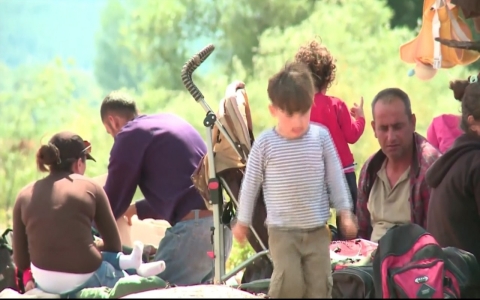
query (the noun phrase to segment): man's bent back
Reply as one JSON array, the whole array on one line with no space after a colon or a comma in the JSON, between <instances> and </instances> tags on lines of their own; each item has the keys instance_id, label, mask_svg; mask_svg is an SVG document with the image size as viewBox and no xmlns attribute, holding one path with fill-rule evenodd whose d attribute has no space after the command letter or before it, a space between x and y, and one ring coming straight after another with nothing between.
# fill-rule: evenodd
<instances>
[{"instance_id":1,"label":"man's bent back","mask_svg":"<svg viewBox=\"0 0 480 300\"><path fill-rule=\"evenodd\" d=\"M175 115L166 113L151 115L142 115L127 123L116 136L114 145L111 151L109 173L105 188L109 197L114 214L117 219L124 214L131 202L138 184L145 199L135 202L138 218L143 219L149 218L166 220L173 226L192 210L206 208L202 198L196 191L190 178L206 151L205 145L199 134L189 123Z\"/></svg>"},{"instance_id":2,"label":"man's bent back","mask_svg":"<svg viewBox=\"0 0 480 300\"><path fill-rule=\"evenodd\" d=\"M176 115L167 113L148 115L138 115L135 100L120 91L113 91L103 100L100 112L103 123L108 133L114 136L115 140L111 153L107 180L105 188L114 214L117 219L123 215L130 217L136 213L140 219L150 218L166 220L173 226L167 230L159 246L155 257L156 261L164 260L168 267L160 276L171 284L182 285L200 284L213 279L213 262L207 254L214 247L211 243L211 228L213 224L212 212L207 209L203 200L194 187L191 177L201 159L206 154L206 147L200 135L192 125ZM145 198L130 205L138 185ZM226 253L230 253L231 237L226 236Z\"/></svg>"}]
</instances>

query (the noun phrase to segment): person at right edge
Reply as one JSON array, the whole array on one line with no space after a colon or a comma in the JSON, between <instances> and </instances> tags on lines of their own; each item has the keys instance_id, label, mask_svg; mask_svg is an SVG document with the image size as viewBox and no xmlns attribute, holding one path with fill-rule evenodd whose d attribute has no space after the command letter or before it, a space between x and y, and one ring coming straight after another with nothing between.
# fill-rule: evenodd
<instances>
[{"instance_id":1,"label":"person at right edge","mask_svg":"<svg viewBox=\"0 0 480 300\"><path fill-rule=\"evenodd\" d=\"M471 253L476 257L477 262L480 262L480 240L477 235L480 230L480 85L478 76L471 76L466 80L457 80L450 83L455 99L461 102L461 117L460 126L464 133L456 139L452 147L429 168L426 174L426 181L432 188L427 217L427 229L442 247L455 247Z\"/></svg>"},{"instance_id":2,"label":"person at right edge","mask_svg":"<svg viewBox=\"0 0 480 300\"><path fill-rule=\"evenodd\" d=\"M238 219L232 230L235 238L241 243L245 243L248 227L251 223L258 192L263 187L267 216L266 223L268 227L270 252L274 267L268 295L273 298L332 298L332 283L330 256L330 234L327 224L329 218L330 200L340 217L340 229L346 238L355 238L358 231L351 212L352 203L338 155L329 132L325 127L310 123L310 111L313 103L314 89L311 73L306 65L301 63L292 63L270 78L267 91L271 102L269 106L270 112L277 121L276 126L263 132L254 143L248 160L239 198Z\"/></svg>"},{"instance_id":3,"label":"person at right edge","mask_svg":"<svg viewBox=\"0 0 480 300\"><path fill-rule=\"evenodd\" d=\"M353 202L352 210L355 214L355 205L357 198L357 184L354 161L354 157L350 149L349 144L355 144L364 133L365 125L365 119L363 107L363 98L349 110L345 102L336 97L327 95L327 91L335 80L336 72L335 60L326 47L314 40L305 45L300 47L295 56L295 61L307 64L312 73L315 91L314 102L311 110L310 121L326 126L329 130L341 161Z\"/></svg>"}]
</instances>

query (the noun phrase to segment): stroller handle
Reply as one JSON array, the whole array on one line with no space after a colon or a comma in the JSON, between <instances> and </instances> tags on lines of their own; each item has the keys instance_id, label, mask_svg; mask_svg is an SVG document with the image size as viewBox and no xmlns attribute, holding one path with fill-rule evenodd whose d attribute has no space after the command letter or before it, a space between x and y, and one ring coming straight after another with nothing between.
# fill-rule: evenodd
<instances>
[{"instance_id":1,"label":"stroller handle","mask_svg":"<svg viewBox=\"0 0 480 300\"><path fill-rule=\"evenodd\" d=\"M192 96L197 102L205 97L203 95L194 83L192 79L192 75L195 70L203 63L214 50L215 48L213 44L209 44L185 63L182 69L181 74L182 81L186 88Z\"/></svg>"}]
</instances>

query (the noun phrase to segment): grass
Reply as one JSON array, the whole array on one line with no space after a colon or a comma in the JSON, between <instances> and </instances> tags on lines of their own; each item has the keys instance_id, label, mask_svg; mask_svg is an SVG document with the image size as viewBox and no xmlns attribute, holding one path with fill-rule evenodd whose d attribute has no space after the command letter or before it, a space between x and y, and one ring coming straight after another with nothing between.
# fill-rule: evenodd
<instances>
[{"instance_id":1,"label":"grass","mask_svg":"<svg viewBox=\"0 0 480 300\"><path fill-rule=\"evenodd\" d=\"M232 249L229 258L226 263L226 272L228 272L251 256L255 253L254 251L249 244L248 244L244 246L239 245L234 239L232 246Z\"/></svg>"}]
</instances>

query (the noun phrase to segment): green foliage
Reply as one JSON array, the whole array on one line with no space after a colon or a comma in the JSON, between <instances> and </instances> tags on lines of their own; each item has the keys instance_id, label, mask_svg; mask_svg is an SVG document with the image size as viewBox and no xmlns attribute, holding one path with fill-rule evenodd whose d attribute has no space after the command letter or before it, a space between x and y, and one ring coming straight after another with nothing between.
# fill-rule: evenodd
<instances>
[{"instance_id":1,"label":"green foliage","mask_svg":"<svg viewBox=\"0 0 480 300\"><path fill-rule=\"evenodd\" d=\"M11 68L0 64L0 107L2 119L0 123L0 203L8 212L17 193L26 184L43 176L35 169L35 151L53 134L61 130L73 130L91 142L97 163L88 163L87 176L97 176L106 172L113 139L106 133L99 116L99 104L108 90L125 88L135 95L141 112L148 113L167 111L176 113L192 123L205 138L205 130L202 124L205 113L184 88L180 79L180 70L185 61L204 46L203 42L198 45L199 37L207 43L212 42L217 48L213 56L195 72L195 82L215 112L228 83L235 79L244 80L249 95L255 134L273 125L267 109L268 99L266 91L268 78L282 68L286 61L292 60L299 46L318 36L337 59L337 80L328 93L345 100L349 106L364 96L367 121L371 121L370 101L379 90L389 87L400 87L409 93L417 120L417 130L423 134L434 115L459 111L448 87L448 80L467 77L468 69L459 67L441 71L427 83L406 75L411 67L400 61L398 46L415 37L415 32L405 26L391 26L394 13L385 0L339 1L330 0L314 1L264 1L242 0L233 2L180 0L176 1L146 1L109 0L102 21L102 29L97 38L96 82L87 74L79 70L75 63L57 60L41 65L33 64ZM358 143L351 147L359 166L379 147L369 126ZM228 268L242 261L252 253L250 248L241 249L235 243Z\"/></svg>"},{"instance_id":2,"label":"green foliage","mask_svg":"<svg viewBox=\"0 0 480 300\"><path fill-rule=\"evenodd\" d=\"M133 4L127 1L117 0L108 0L101 16L101 25L102 31L96 35L96 45L98 50L95 60L95 76L100 86L107 90L113 90L121 88L119 87L137 89L141 83L145 80L145 66L134 59L134 53L132 53L131 45L135 46L136 43L128 33L130 10Z\"/></svg>"},{"instance_id":3,"label":"green foliage","mask_svg":"<svg viewBox=\"0 0 480 300\"><path fill-rule=\"evenodd\" d=\"M393 16L390 21L390 24L392 28L404 26L414 30L417 26L418 22L421 18L423 7L423 1L415 0L404 0L400 1L396 0L387 0L387 4L394 12Z\"/></svg>"},{"instance_id":4,"label":"green foliage","mask_svg":"<svg viewBox=\"0 0 480 300\"><path fill-rule=\"evenodd\" d=\"M129 15L128 27L123 28L125 37L134 41L127 46L138 62L148 65L150 74L146 81L147 85L152 88L183 89L183 85L179 77L172 74L178 74L179 70L188 57L188 48L197 37L201 36L206 25L211 19L209 7L210 1L181 0L175 1L165 1L145 0L137 3Z\"/></svg>"},{"instance_id":5,"label":"green foliage","mask_svg":"<svg viewBox=\"0 0 480 300\"><path fill-rule=\"evenodd\" d=\"M255 253L252 247L248 244L242 247L238 242L234 240L233 243L232 248L229 259L227 262L226 267L226 271L228 272L243 262Z\"/></svg>"},{"instance_id":6,"label":"green foliage","mask_svg":"<svg viewBox=\"0 0 480 300\"><path fill-rule=\"evenodd\" d=\"M248 70L252 70L252 58L257 50L260 35L270 27L286 28L299 23L311 14L314 1L304 0L280 2L271 0L261 1L250 0L228 1L224 0L214 1L181 0L175 1L158 1L154 0L134 1L110 0L102 16L103 29L98 38L98 53L96 65L96 72L99 82L103 87L122 86L135 87L134 82L143 82L150 88L183 89L183 85L179 77L171 74L177 74L183 63L189 58L191 50L202 47L198 40L217 40L216 63L216 70L229 73L232 66L232 59L235 55ZM136 80L125 82L125 77L134 73L144 75L148 70L148 77L130 77ZM126 13L125 6L130 6L129 13ZM148 66L147 70L140 66Z\"/></svg>"},{"instance_id":7,"label":"green foliage","mask_svg":"<svg viewBox=\"0 0 480 300\"><path fill-rule=\"evenodd\" d=\"M2 121L0 125L0 200L6 210L10 209L20 188L39 177L35 165L35 153L41 143L46 143L51 135L56 131L65 129L72 119L85 118L90 112L81 115L82 108L89 106L84 96L92 97L98 88L79 71L71 72L60 60L56 60L51 63L42 67L34 66L23 66L12 70L4 66L0 67L2 78L8 79L1 83L0 96L0 106L2 110ZM86 83L91 82L90 88Z\"/></svg>"},{"instance_id":8,"label":"green foliage","mask_svg":"<svg viewBox=\"0 0 480 300\"><path fill-rule=\"evenodd\" d=\"M228 67L231 67L231 59L236 56L248 71L252 70L254 63L252 59L257 53L261 34L270 28L277 27L282 30L298 24L311 15L315 2L311 0L284 1L266 0L261 1L253 0L243 0L237 1L221 0L214 3L217 18L215 31L211 38L216 37L220 51L219 58L219 63L226 63Z\"/></svg>"}]
</instances>

